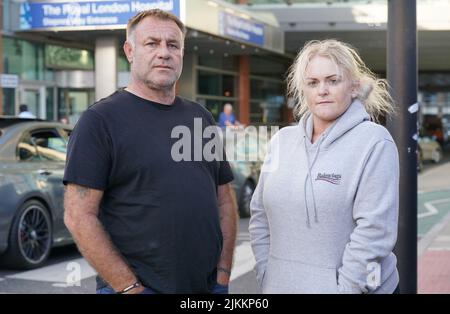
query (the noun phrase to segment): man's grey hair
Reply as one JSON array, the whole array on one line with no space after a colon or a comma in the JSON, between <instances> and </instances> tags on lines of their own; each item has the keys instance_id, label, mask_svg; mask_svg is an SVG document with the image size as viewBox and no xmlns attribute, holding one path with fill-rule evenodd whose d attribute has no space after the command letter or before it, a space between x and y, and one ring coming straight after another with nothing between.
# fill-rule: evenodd
<instances>
[{"instance_id":1,"label":"man's grey hair","mask_svg":"<svg viewBox=\"0 0 450 314\"><path fill-rule=\"evenodd\" d=\"M183 41L186 34L186 28L185 26L178 17L170 13L160 9L152 9L150 10L142 11L131 18L128 22L126 32L126 40L130 43L132 47L134 47L135 41L134 31L139 23L144 19L148 17L153 17L165 21L172 21L177 24L183 35Z\"/></svg>"}]
</instances>

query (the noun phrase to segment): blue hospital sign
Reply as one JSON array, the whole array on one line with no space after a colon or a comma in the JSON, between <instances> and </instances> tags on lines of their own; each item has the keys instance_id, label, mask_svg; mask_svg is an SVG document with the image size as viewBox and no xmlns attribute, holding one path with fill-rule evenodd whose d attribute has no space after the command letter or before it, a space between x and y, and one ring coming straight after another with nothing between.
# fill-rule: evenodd
<instances>
[{"instance_id":1,"label":"blue hospital sign","mask_svg":"<svg viewBox=\"0 0 450 314\"><path fill-rule=\"evenodd\" d=\"M180 18L180 0L120 0L116 1L102 1L60 2L31 2L21 4L20 11L20 30L49 29L61 28L69 30L71 28L78 29L83 28L108 27L116 27L125 26L130 18L140 11L157 8L170 12Z\"/></svg>"},{"instance_id":2,"label":"blue hospital sign","mask_svg":"<svg viewBox=\"0 0 450 314\"><path fill-rule=\"evenodd\" d=\"M256 23L246 19L224 12L220 12L219 19L219 34L230 37L237 40L254 44L260 45L260 46L264 45L264 25L260 23Z\"/></svg>"}]
</instances>

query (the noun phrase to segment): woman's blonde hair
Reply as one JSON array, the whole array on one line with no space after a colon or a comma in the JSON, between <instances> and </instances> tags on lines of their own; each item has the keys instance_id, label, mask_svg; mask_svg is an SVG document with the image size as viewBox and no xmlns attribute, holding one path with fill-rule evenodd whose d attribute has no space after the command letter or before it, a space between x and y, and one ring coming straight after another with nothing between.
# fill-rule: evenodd
<instances>
[{"instance_id":1,"label":"woman's blonde hair","mask_svg":"<svg viewBox=\"0 0 450 314\"><path fill-rule=\"evenodd\" d=\"M287 79L287 87L288 95L294 98L295 102L294 113L295 118L299 120L303 114L307 113L308 109L303 90L305 73L311 59L316 56L321 56L330 58L340 69L342 69L350 80L357 83L357 98L361 101L373 121L378 122L381 117L389 114L394 113L394 103L388 91L388 84L386 80L377 78L375 74L367 68L355 49L348 44L332 39L329 39L321 41L315 40L308 42L298 54L292 66L290 67Z\"/></svg>"}]
</instances>

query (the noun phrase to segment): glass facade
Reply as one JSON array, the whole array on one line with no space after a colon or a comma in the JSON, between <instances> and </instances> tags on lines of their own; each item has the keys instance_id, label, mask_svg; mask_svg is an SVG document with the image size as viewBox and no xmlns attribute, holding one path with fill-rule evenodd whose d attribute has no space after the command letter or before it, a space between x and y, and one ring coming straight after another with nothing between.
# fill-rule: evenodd
<instances>
[{"instance_id":1,"label":"glass facade","mask_svg":"<svg viewBox=\"0 0 450 314\"><path fill-rule=\"evenodd\" d=\"M47 87L46 90L46 115L48 120L52 120L56 119L56 111L55 92L55 88L53 87Z\"/></svg>"},{"instance_id":2,"label":"glass facade","mask_svg":"<svg viewBox=\"0 0 450 314\"><path fill-rule=\"evenodd\" d=\"M58 89L58 120L65 119L71 124L75 124L78 120L83 112L87 109L90 104L94 103L95 99L95 94L93 90L81 89Z\"/></svg>"},{"instance_id":3,"label":"glass facade","mask_svg":"<svg viewBox=\"0 0 450 314\"><path fill-rule=\"evenodd\" d=\"M246 4L256 5L277 4L298 4L319 3L329 4L334 3L346 3L350 2L355 3L366 3L370 1L366 0L248 0ZM386 0L372 0L369 2L378 2L385 3L388 1ZM238 1L234 0L227 0L227 2L234 3L238 3Z\"/></svg>"},{"instance_id":4,"label":"glass facade","mask_svg":"<svg viewBox=\"0 0 450 314\"><path fill-rule=\"evenodd\" d=\"M120 54L119 53L117 66L118 72L126 72L130 71L130 65L128 61L124 55Z\"/></svg>"},{"instance_id":5,"label":"glass facade","mask_svg":"<svg viewBox=\"0 0 450 314\"><path fill-rule=\"evenodd\" d=\"M61 46L59 45L38 43L18 38L3 37L3 57L4 73L17 75L20 81L18 88L3 88L3 115L15 115L19 104L24 103L28 105L30 111L38 117L50 120L57 120L63 118L67 118L69 122L76 122L79 116L94 99L94 89L87 89L79 90L57 86L62 83L56 81L56 72L80 70L85 71L94 71L94 53L88 50ZM125 71L129 68L126 61L119 58L118 62L119 68Z\"/></svg>"},{"instance_id":6,"label":"glass facade","mask_svg":"<svg viewBox=\"0 0 450 314\"><path fill-rule=\"evenodd\" d=\"M257 123L261 122L265 124L277 123L282 121L282 117L281 113L282 108L285 103L282 91L282 85L281 81L277 81L269 78L255 77L251 77L250 84L250 93L251 97L250 106L250 121L253 123Z\"/></svg>"},{"instance_id":7,"label":"glass facade","mask_svg":"<svg viewBox=\"0 0 450 314\"><path fill-rule=\"evenodd\" d=\"M238 58L230 57L199 56L198 59L198 65L208 67L211 68L237 72L236 71L238 70L237 59Z\"/></svg>"},{"instance_id":8,"label":"glass facade","mask_svg":"<svg viewBox=\"0 0 450 314\"><path fill-rule=\"evenodd\" d=\"M15 89L11 88L3 88L3 114L6 115L14 115L15 113Z\"/></svg>"},{"instance_id":9,"label":"glass facade","mask_svg":"<svg viewBox=\"0 0 450 314\"><path fill-rule=\"evenodd\" d=\"M267 124L280 124L283 120L283 109L286 105L284 94L284 83L283 81L288 64L285 64L286 60L281 60L252 56L250 62L250 122L254 124L260 123Z\"/></svg>"},{"instance_id":10,"label":"glass facade","mask_svg":"<svg viewBox=\"0 0 450 314\"><path fill-rule=\"evenodd\" d=\"M446 73L424 73L419 75L419 101L421 105L421 111L423 115L437 115L437 116L450 118L450 74Z\"/></svg>"},{"instance_id":11,"label":"glass facade","mask_svg":"<svg viewBox=\"0 0 450 314\"><path fill-rule=\"evenodd\" d=\"M44 68L44 46L41 44L15 38L3 37L3 61L4 73L11 74L17 74L21 80L29 80L42 81L46 80Z\"/></svg>"},{"instance_id":12,"label":"glass facade","mask_svg":"<svg viewBox=\"0 0 450 314\"><path fill-rule=\"evenodd\" d=\"M94 60L93 53L87 50L65 47L54 45L45 45L45 64L46 68L59 69L90 70L94 70Z\"/></svg>"},{"instance_id":13,"label":"glass facade","mask_svg":"<svg viewBox=\"0 0 450 314\"><path fill-rule=\"evenodd\" d=\"M238 95L237 86L237 65L236 58L226 57L199 56L197 68L197 96L196 100L210 111L217 122L221 111L225 103L231 103L236 113L237 105L237 99Z\"/></svg>"}]
</instances>

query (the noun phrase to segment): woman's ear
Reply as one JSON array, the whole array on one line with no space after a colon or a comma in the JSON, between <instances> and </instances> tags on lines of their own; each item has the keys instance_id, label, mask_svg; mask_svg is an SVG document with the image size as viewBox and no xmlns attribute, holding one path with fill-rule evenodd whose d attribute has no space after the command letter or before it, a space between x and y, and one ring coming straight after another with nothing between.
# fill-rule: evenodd
<instances>
[{"instance_id":1,"label":"woman's ear","mask_svg":"<svg viewBox=\"0 0 450 314\"><path fill-rule=\"evenodd\" d=\"M354 81L353 81L352 85L351 94L352 99L357 98L359 91L360 85L360 81L358 80Z\"/></svg>"}]
</instances>

